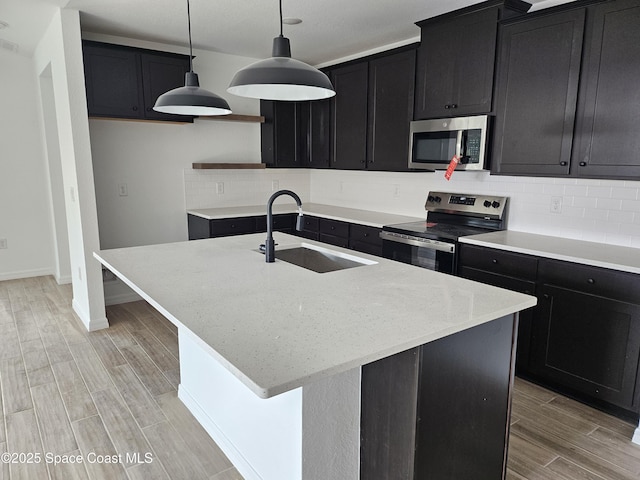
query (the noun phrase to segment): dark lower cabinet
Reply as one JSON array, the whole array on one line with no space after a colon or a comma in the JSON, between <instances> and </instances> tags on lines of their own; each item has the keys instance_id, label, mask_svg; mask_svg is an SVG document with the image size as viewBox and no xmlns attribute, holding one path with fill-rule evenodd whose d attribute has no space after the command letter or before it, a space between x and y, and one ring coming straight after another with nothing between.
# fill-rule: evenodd
<instances>
[{"instance_id":1,"label":"dark lower cabinet","mask_svg":"<svg viewBox=\"0 0 640 480\"><path fill-rule=\"evenodd\" d=\"M273 231L278 231L321 242L373 255L382 256L382 242L379 236L381 228L379 228L308 215L303 215L303 227L300 232L295 229L297 217L296 213L278 214L273 216ZM227 236L266 232L266 215L215 219L206 219L196 215L188 214L188 239L193 240Z\"/></svg>"},{"instance_id":2,"label":"dark lower cabinet","mask_svg":"<svg viewBox=\"0 0 640 480\"><path fill-rule=\"evenodd\" d=\"M266 232L266 215L260 216L241 217L217 219L206 219L192 214L188 214L188 234L189 240L193 240L255 233ZM274 231L279 231L287 233L292 233L294 229L296 214L279 214L273 216L273 225Z\"/></svg>"},{"instance_id":3,"label":"dark lower cabinet","mask_svg":"<svg viewBox=\"0 0 640 480\"><path fill-rule=\"evenodd\" d=\"M596 267L463 244L460 249L458 275L469 279L537 296L539 305L520 313L516 370L519 375L620 417L636 421L640 413L640 307L640 283L638 275Z\"/></svg>"},{"instance_id":4,"label":"dark lower cabinet","mask_svg":"<svg viewBox=\"0 0 640 480\"><path fill-rule=\"evenodd\" d=\"M639 394L636 390L639 372L640 348L640 286L636 275L551 260L540 260L539 302L532 330L530 373L547 384L593 405L624 417L636 420L640 411Z\"/></svg>"},{"instance_id":5,"label":"dark lower cabinet","mask_svg":"<svg viewBox=\"0 0 640 480\"><path fill-rule=\"evenodd\" d=\"M350 223L324 218L319 218L319 241L325 243L338 246L345 248L349 248L349 231Z\"/></svg>"},{"instance_id":6,"label":"dark lower cabinet","mask_svg":"<svg viewBox=\"0 0 640 480\"><path fill-rule=\"evenodd\" d=\"M382 240L379 235L382 229L380 228L356 224L352 224L350 228L349 243L349 248L358 251L378 256L382 256Z\"/></svg>"},{"instance_id":7,"label":"dark lower cabinet","mask_svg":"<svg viewBox=\"0 0 640 480\"><path fill-rule=\"evenodd\" d=\"M361 480L431 479L446 480L475 479L499 480L505 478L515 349L514 338L518 315L511 315L474 327L362 367L361 444Z\"/></svg>"},{"instance_id":8,"label":"dark lower cabinet","mask_svg":"<svg viewBox=\"0 0 640 480\"><path fill-rule=\"evenodd\" d=\"M458 262L458 275L478 282L531 295L536 295L536 282L538 263L538 259L533 256L501 251L472 245L462 244L460 248ZM531 332L533 321L534 307L520 312L516 358L516 373L528 372L530 354Z\"/></svg>"}]
</instances>

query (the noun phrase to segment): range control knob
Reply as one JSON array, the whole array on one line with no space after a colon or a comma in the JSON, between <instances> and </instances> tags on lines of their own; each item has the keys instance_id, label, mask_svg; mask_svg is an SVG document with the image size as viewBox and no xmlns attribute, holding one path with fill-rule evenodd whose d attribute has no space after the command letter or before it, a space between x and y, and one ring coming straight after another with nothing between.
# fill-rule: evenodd
<instances>
[{"instance_id":1,"label":"range control knob","mask_svg":"<svg viewBox=\"0 0 640 480\"><path fill-rule=\"evenodd\" d=\"M429 195L427 199L428 202L434 202L435 199L434 198L432 195Z\"/></svg>"},{"instance_id":2,"label":"range control knob","mask_svg":"<svg viewBox=\"0 0 640 480\"><path fill-rule=\"evenodd\" d=\"M497 201L493 201L491 205L492 205L493 208L498 208L500 207L500 203Z\"/></svg>"},{"instance_id":3,"label":"range control knob","mask_svg":"<svg viewBox=\"0 0 640 480\"><path fill-rule=\"evenodd\" d=\"M442 199L440 198L442 197L437 196L436 195L434 199L436 203L440 203Z\"/></svg>"},{"instance_id":4,"label":"range control knob","mask_svg":"<svg viewBox=\"0 0 640 480\"><path fill-rule=\"evenodd\" d=\"M489 200L485 200L483 203L484 207L488 208L491 207L491 202Z\"/></svg>"}]
</instances>

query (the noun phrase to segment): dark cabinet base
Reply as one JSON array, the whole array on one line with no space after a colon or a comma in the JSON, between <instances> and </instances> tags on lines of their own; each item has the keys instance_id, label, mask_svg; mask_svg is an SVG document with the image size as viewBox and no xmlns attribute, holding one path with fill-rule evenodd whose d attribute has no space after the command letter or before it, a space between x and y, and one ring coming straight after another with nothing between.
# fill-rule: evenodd
<instances>
[{"instance_id":1,"label":"dark cabinet base","mask_svg":"<svg viewBox=\"0 0 640 480\"><path fill-rule=\"evenodd\" d=\"M361 480L434 479L442 480L479 479L499 480L505 477L515 353L517 314L507 316L424 345L418 348L363 366L362 373L361 455Z\"/></svg>"}]
</instances>

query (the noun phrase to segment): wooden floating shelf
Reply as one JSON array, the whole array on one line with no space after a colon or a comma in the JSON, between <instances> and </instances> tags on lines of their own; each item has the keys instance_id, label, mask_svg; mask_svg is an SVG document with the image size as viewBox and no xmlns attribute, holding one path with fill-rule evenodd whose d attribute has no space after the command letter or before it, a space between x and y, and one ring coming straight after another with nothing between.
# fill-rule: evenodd
<instances>
[{"instance_id":1,"label":"wooden floating shelf","mask_svg":"<svg viewBox=\"0 0 640 480\"><path fill-rule=\"evenodd\" d=\"M193 169L263 169L267 166L262 163L193 163L192 166Z\"/></svg>"},{"instance_id":2,"label":"wooden floating shelf","mask_svg":"<svg viewBox=\"0 0 640 480\"><path fill-rule=\"evenodd\" d=\"M264 123L265 119L264 116L254 115L228 114L230 115L205 116L195 117L198 119L209 120L232 121L242 122L257 123Z\"/></svg>"}]
</instances>

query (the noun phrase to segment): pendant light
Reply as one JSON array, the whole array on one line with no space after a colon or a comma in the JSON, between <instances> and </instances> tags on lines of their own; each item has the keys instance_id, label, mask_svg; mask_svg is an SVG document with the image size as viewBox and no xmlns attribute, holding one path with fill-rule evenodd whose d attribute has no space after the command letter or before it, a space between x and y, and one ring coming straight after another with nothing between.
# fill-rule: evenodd
<instances>
[{"instance_id":1,"label":"pendant light","mask_svg":"<svg viewBox=\"0 0 640 480\"><path fill-rule=\"evenodd\" d=\"M189 0L187 0L190 70L185 76L185 86L173 89L159 96L152 110L164 113L181 115L200 116L226 115L232 112L226 100L219 96L207 90L200 88L197 74L193 72L193 61L191 32L190 9Z\"/></svg>"},{"instance_id":2,"label":"pendant light","mask_svg":"<svg viewBox=\"0 0 640 480\"><path fill-rule=\"evenodd\" d=\"M319 70L303 62L291 58L290 44L289 39L283 36L282 0L279 0L280 14L280 35L273 40L272 57L267 59L256 62L238 71L233 78L227 91L235 95L246 97L270 100L299 101L324 99L334 96L335 92L329 78Z\"/></svg>"}]
</instances>

